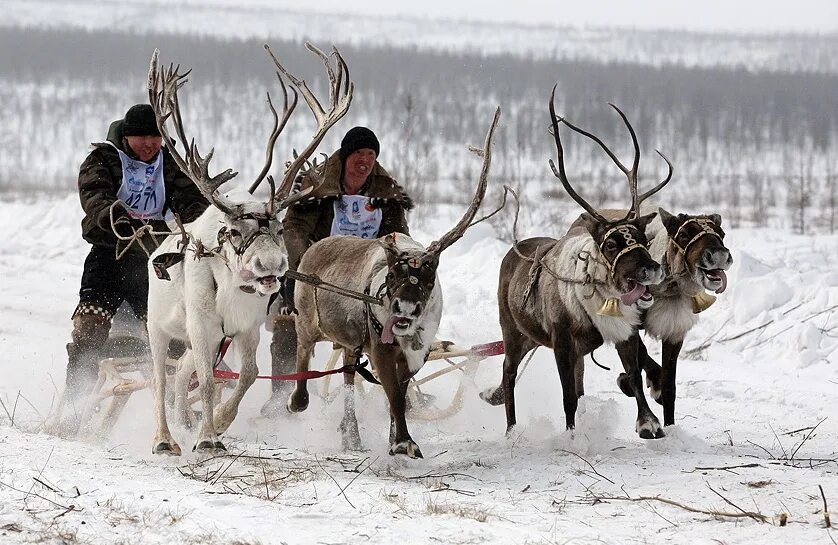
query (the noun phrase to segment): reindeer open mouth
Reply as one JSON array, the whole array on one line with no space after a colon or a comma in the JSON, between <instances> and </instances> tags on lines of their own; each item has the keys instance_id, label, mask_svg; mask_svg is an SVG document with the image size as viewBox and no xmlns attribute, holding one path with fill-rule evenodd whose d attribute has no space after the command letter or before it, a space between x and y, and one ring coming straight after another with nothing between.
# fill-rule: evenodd
<instances>
[{"instance_id":1,"label":"reindeer open mouth","mask_svg":"<svg viewBox=\"0 0 838 545\"><path fill-rule=\"evenodd\" d=\"M256 278L256 282L257 281L264 286L268 287L272 285L277 281L277 277L273 275L266 275L268 276L263 276Z\"/></svg>"},{"instance_id":2,"label":"reindeer open mouth","mask_svg":"<svg viewBox=\"0 0 838 545\"><path fill-rule=\"evenodd\" d=\"M715 292L716 293L721 293L725 291L727 286L727 277L725 271L721 269L705 269L698 267L698 270L701 276L701 284L707 289Z\"/></svg>"},{"instance_id":3,"label":"reindeer open mouth","mask_svg":"<svg viewBox=\"0 0 838 545\"><path fill-rule=\"evenodd\" d=\"M624 305L629 306L641 301L645 303L649 303L653 300L653 296L646 285L640 283L634 280L629 280L627 286L627 290L620 295L620 300Z\"/></svg>"}]
</instances>

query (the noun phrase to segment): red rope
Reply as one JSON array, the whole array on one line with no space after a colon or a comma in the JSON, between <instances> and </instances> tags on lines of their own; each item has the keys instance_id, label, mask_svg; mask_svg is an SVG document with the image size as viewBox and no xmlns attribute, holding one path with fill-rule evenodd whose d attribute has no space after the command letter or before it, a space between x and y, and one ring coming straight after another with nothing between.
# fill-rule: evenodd
<instances>
[{"instance_id":1,"label":"red rope","mask_svg":"<svg viewBox=\"0 0 838 545\"><path fill-rule=\"evenodd\" d=\"M313 370L281 375L258 375L256 379L264 379L284 381L293 381L315 379L334 374L346 372L356 372L357 366L353 364L351 365L345 365L339 368L327 371L319 371ZM240 372L228 371L218 369L214 369L213 374L214 378L229 379L237 380L240 376Z\"/></svg>"},{"instance_id":2,"label":"red rope","mask_svg":"<svg viewBox=\"0 0 838 545\"><path fill-rule=\"evenodd\" d=\"M321 378L333 374L355 372L359 368L357 364L353 364L327 371L319 371L313 370L281 375L258 375L256 379L265 379L275 381L294 381ZM220 344L213 373L213 378L235 380L240 378L240 373L232 371L222 370L217 368L222 361L232 340L231 338L227 337ZM476 355L484 358L504 354L504 348L503 341L496 341L490 343L475 345L469 349ZM195 372L187 390L192 391L199 386Z\"/></svg>"}]
</instances>

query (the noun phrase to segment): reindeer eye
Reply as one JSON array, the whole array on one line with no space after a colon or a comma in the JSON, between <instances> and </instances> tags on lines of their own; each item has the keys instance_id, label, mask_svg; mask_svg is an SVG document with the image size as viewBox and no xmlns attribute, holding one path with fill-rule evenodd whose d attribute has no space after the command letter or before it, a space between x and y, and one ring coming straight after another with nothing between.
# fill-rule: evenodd
<instances>
[{"instance_id":1,"label":"reindeer eye","mask_svg":"<svg viewBox=\"0 0 838 545\"><path fill-rule=\"evenodd\" d=\"M605 243L604 248L609 251L613 251L616 250L617 246L616 242L611 239L607 239Z\"/></svg>"},{"instance_id":2,"label":"reindeer eye","mask_svg":"<svg viewBox=\"0 0 838 545\"><path fill-rule=\"evenodd\" d=\"M232 229L229 231L231 236L237 237L241 237L241 232L235 229Z\"/></svg>"}]
</instances>

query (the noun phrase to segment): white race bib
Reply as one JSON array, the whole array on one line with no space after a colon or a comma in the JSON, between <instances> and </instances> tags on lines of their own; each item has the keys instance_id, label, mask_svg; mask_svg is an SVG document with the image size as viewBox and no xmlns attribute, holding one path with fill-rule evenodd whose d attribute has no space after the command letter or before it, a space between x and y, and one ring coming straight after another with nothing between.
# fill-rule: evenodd
<instances>
[{"instance_id":1,"label":"white race bib","mask_svg":"<svg viewBox=\"0 0 838 545\"><path fill-rule=\"evenodd\" d=\"M343 235L369 239L376 238L382 221L383 213L379 208L372 207L368 197L361 195L343 195L334 201L334 215L330 235L335 236Z\"/></svg>"},{"instance_id":2,"label":"white race bib","mask_svg":"<svg viewBox=\"0 0 838 545\"><path fill-rule=\"evenodd\" d=\"M170 220L172 215L169 211L164 218L163 212L166 196L163 173L163 154L162 149L158 154L156 161L150 164L131 158L121 150L117 149L122 165L122 183L117 192L117 197L128 206L130 217L146 220Z\"/></svg>"}]
</instances>

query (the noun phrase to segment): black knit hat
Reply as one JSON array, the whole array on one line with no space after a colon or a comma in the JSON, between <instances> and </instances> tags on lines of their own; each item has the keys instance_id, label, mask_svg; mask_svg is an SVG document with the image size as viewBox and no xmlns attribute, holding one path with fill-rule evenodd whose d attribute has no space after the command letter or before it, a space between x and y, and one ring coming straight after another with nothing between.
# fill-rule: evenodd
<instances>
[{"instance_id":1,"label":"black knit hat","mask_svg":"<svg viewBox=\"0 0 838 545\"><path fill-rule=\"evenodd\" d=\"M124 116L123 131L123 136L161 136L157 126L155 116L152 107L147 104L136 104L129 109Z\"/></svg>"},{"instance_id":2,"label":"black knit hat","mask_svg":"<svg viewBox=\"0 0 838 545\"><path fill-rule=\"evenodd\" d=\"M353 128L348 131L342 140L339 156L342 162L352 153L360 149L371 149L375 151L377 157L380 152L380 144L375 134L368 128L359 126Z\"/></svg>"}]
</instances>

